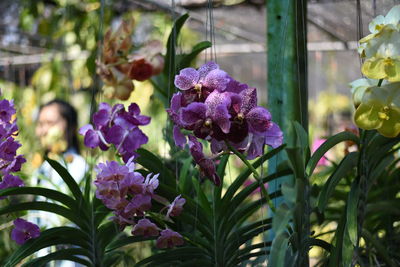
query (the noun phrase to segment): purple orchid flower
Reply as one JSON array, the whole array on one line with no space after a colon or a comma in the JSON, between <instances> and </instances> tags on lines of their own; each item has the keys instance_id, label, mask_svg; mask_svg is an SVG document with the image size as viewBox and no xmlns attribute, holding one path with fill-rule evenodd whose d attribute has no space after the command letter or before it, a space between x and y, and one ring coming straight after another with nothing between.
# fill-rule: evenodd
<instances>
[{"instance_id":1,"label":"purple orchid flower","mask_svg":"<svg viewBox=\"0 0 400 267\"><path fill-rule=\"evenodd\" d=\"M159 228L153 223L149 220L144 218L144 219L139 220L132 230L132 235L137 236L145 236L143 237L158 236L159 234Z\"/></svg>"},{"instance_id":2,"label":"purple orchid flower","mask_svg":"<svg viewBox=\"0 0 400 267\"><path fill-rule=\"evenodd\" d=\"M201 143L197 141L196 137L190 135L189 138L189 146L190 152L195 162L199 165L202 175L210 179L214 184L218 186L221 184L221 180L216 172L216 170L214 162L210 159L205 157L203 153L203 148Z\"/></svg>"},{"instance_id":3,"label":"purple orchid flower","mask_svg":"<svg viewBox=\"0 0 400 267\"><path fill-rule=\"evenodd\" d=\"M170 248L174 248L172 247L183 245L184 241L182 236L178 233L169 229L166 229L162 231L160 236L157 240L156 243L156 247L160 249Z\"/></svg>"},{"instance_id":4,"label":"purple orchid flower","mask_svg":"<svg viewBox=\"0 0 400 267\"><path fill-rule=\"evenodd\" d=\"M277 124L273 123L271 123L271 127L266 131L260 134L253 134L251 143L250 144L248 149L247 150L247 158L249 159L253 159L263 154L265 145L268 145L274 148L278 147L278 146L282 145L283 141L283 133Z\"/></svg>"},{"instance_id":5,"label":"purple orchid flower","mask_svg":"<svg viewBox=\"0 0 400 267\"><path fill-rule=\"evenodd\" d=\"M0 124L4 123L8 123L11 121L12 117L16 112L16 109L15 111L13 100L9 101L9 100L4 99L0 101Z\"/></svg>"},{"instance_id":6,"label":"purple orchid flower","mask_svg":"<svg viewBox=\"0 0 400 267\"><path fill-rule=\"evenodd\" d=\"M38 226L23 219L19 218L17 218L14 222L14 226L15 226L11 233L11 237L18 245L22 245L23 244L30 239L36 238L40 236L40 230Z\"/></svg>"},{"instance_id":7,"label":"purple orchid flower","mask_svg":"<svg viewBox=\"0 0 400 267\"><path fill-rule=\"evenodd\" d=\"M178 195L171 204L168 205L167 217L171 217L178 216L180 215L183 209L183 206L186 202L186 200L179 195Z\"/></svg>"},{"instance_id":8,"label":"purple orchid flower","mask_svg":"<svg viewBox=\"0 0 400 267\"><path fill-rule=\"evenodd\" d=\"M186 107L182 109L181 115L180 119L182 124L185 128L189 130L193 130L195 135L200 138L205 138L209 135L212 135L212 132L216 130L214 126L218 126L220 131L224 133L228 133L230 129L231 124L230 119L229 109L231 104L231 95L228 93L219 93L218 91L214 91L209 95L204 103L194 102L190 104Z\"/></svg>"},{"instance_id":9,"label":"purple orchid flower","mask_svg":"<svg viewBox=\"0 0 400 267\"><path fill-rule=\"evenodd\" d=\"M89 124L84 126L80 129L79 133L84 136L84 142L86 147L93 148L99 147L103 150L108 150L112 143L116 147L118 152L122 157L124 162L128 162L132 157L136 157L138 154L134 152L142 145L148 142L148 138L137 126L148 125L151 118L140 114L140 109L137 104L133 103L128 107L128 111L125 111L124 106L121 104L114 105L113 107L106 103L101 103L99 106L99 110L93 115L93 125Z\"/></svg>"},{"instance_id":10,"label":"purple orchid flower","mask_svg":"<svg viewBox=\"0 0 400 267\"><path fill-rule=\"evenodd\" d=\"M7 161L13 161L16 155L16 151L21 145L11 137L8 137L6 140L0 143L0 159L6 160Z\"/></svg>"},{"instance_id":11,"label":"purple orchid flower","mask_svg":"<svg viewBox=\"0 0 400 267\"><path fill-rule=\"evenodd\" d=\"M197 70L193 68L186 68L181 70L179 74L175 78L175 86L183 91L185 106L195 101L199 101L203 102L212 91L216 90L222 93L230 81L230 77L222 70L220 70L218 65L214 62L208 62L203 65Z\"/></svg>"},{"instance_id":12,"label":"purple orchid flower","mask_svg":"<svg viewBox=\"0 0 400 267\"><path fill-rule=\"evenodd\" d=\"M24 182L17 176L12 175L7 173L3 176L3 180L0 183L0 190L3 189L15 187L22 187L24 186ZM4 199L6 197L0 197L0 199Z\"/></svg>"}]
</instances>

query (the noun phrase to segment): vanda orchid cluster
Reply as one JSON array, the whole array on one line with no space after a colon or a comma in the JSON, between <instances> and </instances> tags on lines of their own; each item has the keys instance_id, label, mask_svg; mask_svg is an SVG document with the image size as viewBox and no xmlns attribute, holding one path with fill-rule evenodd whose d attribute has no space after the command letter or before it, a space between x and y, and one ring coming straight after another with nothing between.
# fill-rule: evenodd
<instances>
[{"instance_id":1,"label":"vanda orchid cluster","mask_svg":"<svg viewBox=\"0 0 400 267\"><path fill-rule=\"evenodd\" d=\"M22 164L26 161L23 155L17 155L17 149L22 145L13 138L18 133L18 125L17 127L15 116L16 112L13 101L11 101L4 99L0 101L0 172L1 178L0 185L0 189L3 189L15 187L20 187L24 186L24 182L17 176L11 174L11 173L20 171ZM24 243L29 239L38 237L41 234L38 226L18 217L14 222L14 228L11 234L12 239L16 241L20 245ZM2 200L5 197L1 197Z\"/></svg>"},{"instance_id":2,"label":"vanda orchid cluster","mask_svg":"<svg viewBox=\"0 0 400 267\"><path fill-rule=\"evenodd\" d=\"M140 115L140 107L133 102L128 108L127 112L122 104L117 104L112 107L106 103L101 103L97 112L93 116L93 125L89 124L84 126L80 129L79 133L84 136L84 145L92 149L98 147L103 150L108 150L112 144L115 146L119 154L123 159L126 164L130 158L137 155L135 152L140 146L148 142L148 138L139 128L139 126L150 124L150 117Z\"/></svg>"},{"instance_id":3,"label":"vanda orchid cluster","mask_svg":"<svg viewBox=\"0 0 400 267\"><path fill-rule=\"evenodd\" d=\"M152 206L152 200L155 200L162 204L167 205L164 210L166 221L172 217L180 215L186 200L179 196L171 203L162 197L157 195L155 192L159 184L158 178L159 174L149 174L145 177L140 173L135 171L135 166L134 159L138 156L135 152L141 145L147 143L148 139L146 135L137 127L141 125L146 125L150 123L150 118L146 116L140 115L140 110L136 103L132 103L126 111L123 105L117 104L112 107L105 103L100 103L98 111L94 114L93 119L94 127L90 124L81 128L80 132L85 136L84 141L85 145L90 148L99 147L104 150L108 149L111 144L115 145L117 151L122 157L126 164L122 165L115 161L98 164L96 168L98 173L94 183L96 186L96 197L101 200L106 207L113 211L114 215L113 219L123 228L129 225L133 226L132 234L136 236L142 236L151 237L159 236L156 245L159 248L169 248L183 244L183 239L180 234L169 229L166 229L160 232L160 228L146 217Z\"/></svg>"},{"instance_id":4,"label":"vanda orchid cluster","mask_svg":"<svg viewBox=\"0 0 400 267\"><path fill-rule=\"evenodd\" d=\"M385 17L380 15L373 20L369 25L370 34L359 41L360 45L358 50L361 56L365 60L362 66L362 72L368 79L360 79L351 83L354 103L356 107L355 118L355 123L361 128L367 130L375 129L384 136L389 137L395 137L399 135L400 131L400 4L391 9Z\"/></svg>"},{"instance_id":5,"label":"vanda orchid cluster","mask_svg":"<svg viewBox=\"0 0 400 267\"><path fill-rule=\"evenodd\" d=\"M110 98L117 98L123 100L127 100L134 89L134 84L131 80L144 81L155 75L159 74L162 70L164 65L164 59L161 54L162 48L161 42L154 40L148 42L138 49L132 45L132 32L134 28L134 20L130 19L122 22L116 31L112 33L111 29L106 32L104 39L104 43L102 51L102 60L97 62L97 71L105 84L103 89L106 96ZM135 51L131 51L135 48Z\"/></svg>"},{"instance_id":6,"label":"vanda orchid cluster","mask_svg":"<svg viewBox=\"0 0 400 267\"><path fill-rule=\"evenodd\" d=\"M182 69L175 79L175 86L181 90L173 95L170 107L167 111L175 125L173 130L175 143L182 148L187 142L187 138L181 130L189 130L194 134L188 136L188 142L191 154L205 176L212 180L216 185L220 185L220 178L216 175L214 161L204 156L202 145L197 138L209 141L211 145L211 150L213 154L228 150L228 144L241 152L247 153L247 159L253 159L263 154L265 144L274 148L282 144L283 135L278 125L272 122L270 112L263 107L257 105L257 93L256 88L252 88L233 79L214 62L208 62L198 69L188 68Z\"/></svg>"}]
</instances>

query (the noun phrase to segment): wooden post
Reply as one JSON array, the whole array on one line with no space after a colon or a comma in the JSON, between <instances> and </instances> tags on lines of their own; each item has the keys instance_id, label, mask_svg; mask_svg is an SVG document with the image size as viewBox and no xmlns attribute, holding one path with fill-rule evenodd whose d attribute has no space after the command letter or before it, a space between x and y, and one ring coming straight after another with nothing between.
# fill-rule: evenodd
<instances>
[{"instance_id":1,"label":"wooden post","mask_svg":"<svg viewBox=\"0 0 400 267\"><path fill-rule=\"evenodd\" d=\"M268 108L272 114L273 121L277 123L283 131L284 135L284 142L289 147L295 146L295 135L292 122L297 121L308 131L308 115L307 64L307 37L306 22L307 0L268 0L266 5L267 9L267 46L268 98ZM278 190L283 182L294 183L292 175L269 183L269 193ZM269 161L268 172L274 173L277 167L286 157L285 153L280 153L278 156ZM274 200L275 206L279 206L283 198Z\"/></svg>"}]
</instances>

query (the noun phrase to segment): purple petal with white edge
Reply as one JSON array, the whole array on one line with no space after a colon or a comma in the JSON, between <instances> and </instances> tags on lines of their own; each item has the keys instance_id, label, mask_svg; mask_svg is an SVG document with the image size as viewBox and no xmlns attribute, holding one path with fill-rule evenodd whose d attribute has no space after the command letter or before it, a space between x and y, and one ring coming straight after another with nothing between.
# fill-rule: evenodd
<instances>
[{"instance_id":1,"label":"purple petal with white edge","mask_svg":"<svg viewBox=\"0 0 400 267\"><path fill-rule=\"evenodd\" d=\"M185 145L187 142L186 137L185 135L181 133L180 128L178 126L174 126L173 131L173 136L176 147L177 146L183 149Z\"/></svg>"},{"instance_id":2,"label":"purple petal with white edge","mask_svg":"<svg viewBox=\"0 0 400 267\"><path fill-rule=\"evenodd\" d=\"M253 134L252 139L249 147L247 151L247 159L251 160L262 155L264 150L265 141L265 137L262 135Z\"/></svg>"},{"instance_id":3,"label":"purple petal with white edge","mask_svg":"<svg viewBox=\"0 0 400 267\"><path fill-rule=\"evenodd\" d=\"M255 133L262 133L268 130L271 126L271 121L272 117L269 111L266 109L262 107L258 106L250 110L245 117L248 123L250 132Z\"/></svg>"},{"instance_id":4,"label":"purple petal with white edge","mask_svg":"<svg viewBox=\"0 0 400 267\"><path fill-rule=\"evenodd\" d=\"M176 87L182 90L187 90L192 88L198 83L199 79L199 75L198 71L193 68L185 68L180 71L179 75L175 76L175 80L174 83Z\"/></svg>"},{"instance_id":5,"label":"purple petal with white edge","mask_svg":"<svg viewBox=\"0 0 400 267\"><path fill-rule=\"evenodd\" d=\"M85 135L84 139L84 143L86 147L93 148L99 146L100 140L100 139L96 131L92 130L88 130Z\"/></svg>"},{"instance_id":6,"label":"purple petal with white edge","mask_svg":"<svg viewBox=\"0 0 400 267\"><path fill-rule=\"evenodd\" d=\"M110 115L109 111L105 110L106 109L102 109L98 111L93 115L93 122L94 124L97 129L99 128L107 125L110 119Z\"/></svg>"},{"instance_id":7,"label":"purple petal with white edge","mask_svg":"<svg viewBox=\"0 0 400 267\"><path fill-rule=\"evenodd\" d=\"M215 112L212 117L213 122L215 122L220 128L224 133L229 133L230 128L231 124L230 120L229 120L231 116L230 115L226 106L221 104L217 106Z\"/></svg>"},{"instance_id":8,"label":"purple petal with white edge","mask_svg":"<svg viewBox=\"0 0 400 267\"><path fill-rule=\"evenodd\" d=\"M197 102L193 102L186 107L182 108L182 112L180 114L180 120L183 125L187 127L190 127L201 121L205 120L206 116L206 110L207 108L205 104Z\"/></svg>"},{"instance_id":9,"label":"purple petal with white edge","mask_svg":"<svg viewBox=\"0 0 400 267\"><path fill-rule=\"evenodd\" d=\"M226 88L226 87L230 80L228 74L224 71L219 69L215 69L208 73L204 80L202 84L206 87L212 90L216 90L220 92L223 92Z\"/></svg>"},{"instance_id":10,"label":"purple petal with white edge","mask_svg":"<svg viewBox=\"0 0 400 267\"><path fill-rule=\"evenodd\" d=\"M88 125L82 126L79 130L79 134L84 136L87 132L89 130L93 130L93 126L90 124L86 124Z\"/></svg>"},{"instance_id":11,"label":"purple petal with white edge","mask_svg":"<svg viewBox=\"0 0 400 267\"><path fill-rule=\"evenodd\" d=\"M283 144L283 133L278 125L274 123L271 123L271 127L266 131L265 136L265 143L273 148L275 148Z\"/></svg>"},{"instance_id":12,"label":"purple petal with white edge","mask_svg":"<svg viewBox=\"0 0 400 267\"><path fill-rule=\"evenodd\" d=\"M206 77L208 73L212 71L212 70L219 69L219 68L218 64L212 61L209 61L201 66L198 70L200 76L199 79L202 80Z\"/></svg>"},{"instance_id":13,"label":"purple petal with white edge","mask_svg":"<svg viewBox=\"0 0 400 267\"><path fill-rule=\"evenodd\" d=\"M112 108L111 112L114 116L117 112L118 114L121 110L125 111L125 108L123 104L115 104Z\"/></svg>"},{"instance_id":14,"label":"purple petal with white edge","mask_svg":"<svg viewBox=\"0 0 400 267\"><path fill-rule=\"evenodd\" d=\"M252 109L257 106L257 93L256 88L247 88L247 89L243 91L240 94L241 99L242 97L242 104L240 110L241 113L246 114Z\"/></svg>"}]
</instances>

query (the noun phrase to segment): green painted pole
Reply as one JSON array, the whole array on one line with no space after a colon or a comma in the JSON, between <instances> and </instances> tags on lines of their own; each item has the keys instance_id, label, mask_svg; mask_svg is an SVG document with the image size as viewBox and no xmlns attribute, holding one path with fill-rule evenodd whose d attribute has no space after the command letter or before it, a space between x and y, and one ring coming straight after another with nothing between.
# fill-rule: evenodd
<instances>
[{"instance_id":1,"label":"green painted pole","mask_svg":"<svg viewBox=\"0 0 400 267\"><path fill-rule=\"evenodd\" d=\"M308 111L307 102L308 98L307 81L307 36L306 24L307 0L268 0L266 4L267 10L267 47L268 107L272 115L273 121L277 123L283 131L284 135L284 142L289 147L294 147L295 143L295 136L292 122L297 121L308 131ZM269 161L268 172L274 173L278 165L287 158L285 153L280 153L278 156ZM269 193L278 190L283 182L295 183L293 177L287 176L269 184ZM274 200L275 206L279 206L283 198Z\"/></svg>"}]
</instances>

